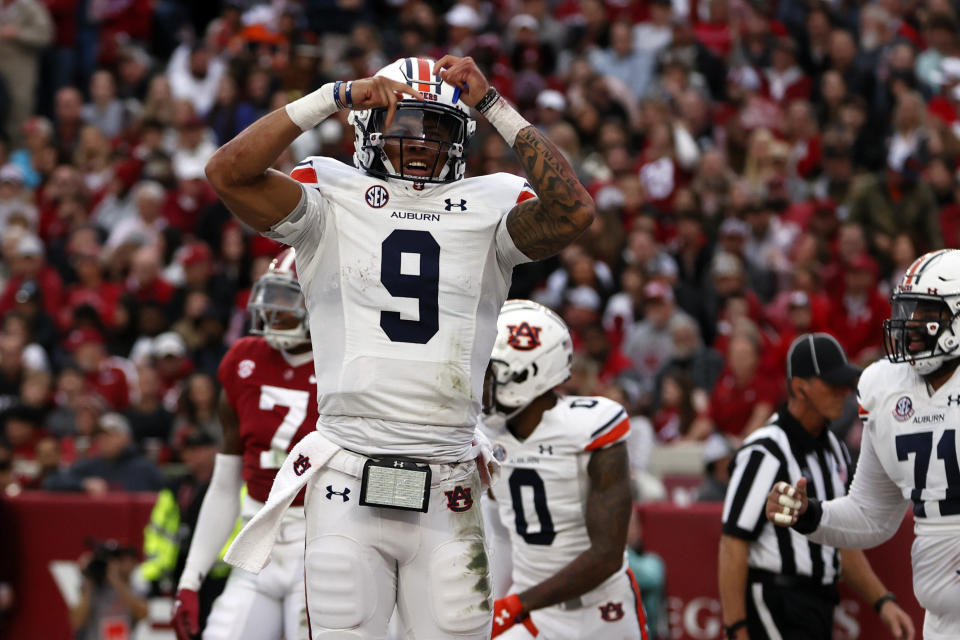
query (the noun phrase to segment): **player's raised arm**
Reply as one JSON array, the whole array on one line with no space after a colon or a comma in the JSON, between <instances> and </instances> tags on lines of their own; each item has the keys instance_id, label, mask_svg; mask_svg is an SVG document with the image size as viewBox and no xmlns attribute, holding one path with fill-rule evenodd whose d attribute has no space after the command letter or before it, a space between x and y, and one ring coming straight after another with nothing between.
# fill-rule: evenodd
<instances>
[{"instance_id":1,"label":"player's raised arm","mask_svg":"<svg viewBox=\"0 0 960 640\"><path fill-rule=\"evenodd\" d=\"M517 248L530 258L538 260L553 256L575 239L592 223L595 213L595 203L559 150L540 132L511 107L487 81L472 59L447 55L436 62L434 73L440 72L446 82L461 89L463 101L484 115L516 152L530 184L538 197L516 205L507 218L507 228Z\"/></svg>"},{"instance_id":2,"label":"player's raised arm","mask_svg":"<svg viewBox=\"0 0 960 640\"><path fill-rule=\"evenodd\" d=\"M384 77L373 77L350 82L329 83L317 90L259 119L218 150L206 164L206 175L211 185L226 205L239 219L259 231L266 231L296 208L302 197L302 188L296 181L271 167L283 151L303 132L315 126L342 108L367 109L387 106L387 124L391 122L398 101L404 92L419 100L421 96L406 85Z\"/></svg>"}]
</instances>

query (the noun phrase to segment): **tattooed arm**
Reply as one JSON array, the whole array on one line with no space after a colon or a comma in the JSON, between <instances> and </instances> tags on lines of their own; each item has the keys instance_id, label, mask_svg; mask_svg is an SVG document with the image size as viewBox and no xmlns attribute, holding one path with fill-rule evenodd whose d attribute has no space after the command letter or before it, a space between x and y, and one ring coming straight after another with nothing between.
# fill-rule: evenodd
<instances>
[{"instance_id":1,"label":"tattooed arm","mask_svg":"<svg viewBox=\"0 0 960 640\"><path fill-rule=\"evenodd\" d=\"M595 213L595 204L560 151L541 133L527 122L490 87L487 80L471 58L447 55L436 62L433 71L440 74L445 81L460 89L462 101L481 112L515 150L529 182L539 199L519 203L507 216L507 229L516 246L529 258L540 260L555 255L581 234L592 223Z\"/></svg>"},{"instance_id":2,"label":"tattooed arm","mask_svg":"<svg viewBox=\"0 0 960 640\"><path fill-rule=\"evenodd\" d=\"M563 602L588 592L597 587L622 566L632 502L629 481L629 470L626 444L620 443L611 447L593 452L588 465L590 484L586 505L586 522L591 546L579 555L552 577L518 594L524 609L524 613Z\"/></svg>"},{"instance_id":3,"label":"tattooed arm","mask_svg":"<svg viewBox=\"0 0 960 640\"><path fill-rule=\"evenodd\" d=\"M516 205L508 215L507 228L516 246L528 257L539 260L555 255L587 229L593 221L595 209L593 200L559 150L536 127L528 126L518 133L514 147L530 184L539 197Z\"/></svg>"}]
</instances>

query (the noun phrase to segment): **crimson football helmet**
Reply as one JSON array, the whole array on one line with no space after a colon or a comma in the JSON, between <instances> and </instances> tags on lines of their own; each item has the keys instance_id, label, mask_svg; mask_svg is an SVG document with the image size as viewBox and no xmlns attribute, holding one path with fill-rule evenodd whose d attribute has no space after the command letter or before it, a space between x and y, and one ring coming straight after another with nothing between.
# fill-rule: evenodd
<instances>
[{"instance_id":1,"label":"crimson football helmet","mask_svg":"<svg viewBox=\"0 0 960 640\"><path fill-rule=\"evenodd\" d=\"M409 57L397 60L381 69L375 74L404 83L421 93L423 100L419 101L409 97L398 102L393 122L389 128L385 128L386 108L350 111L348 122L354 126L355 136L354 164L358 168L383 179L392 178L423 183L448 183L463 178L465 171L464 149L477 128L468 108L459 98L459 90L432 73L435 62L429 59ZM394 167L385 150L386 144L398 144L400 151L400 166ZM439 173L433 176L441 160L444 164ZM420 152L409 151L415 145Z\"/></svg>"},{"instance_id":2,"label":"crimson football helmet","mask_svg":"<svg viewBox=\"0 0 960 640\"><path fill-rule=\"evenodd\" d=\"M288 350L310 342L308 319L304 298L298 281L295 262L295 249L289 248L282 252L272 261L267 270L253 285L247 309L251 316L251 334L262 335L271 347L280 350Z\"/></svg>"}]
</instances>

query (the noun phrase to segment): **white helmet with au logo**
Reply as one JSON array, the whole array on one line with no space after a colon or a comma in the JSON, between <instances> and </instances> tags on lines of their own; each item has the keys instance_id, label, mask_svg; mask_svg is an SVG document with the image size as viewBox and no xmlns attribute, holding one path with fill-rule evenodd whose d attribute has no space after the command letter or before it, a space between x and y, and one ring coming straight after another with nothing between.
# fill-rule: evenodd
<instances>
[{"instance_id":1,"label":"white helmet with au logo","mask_svg":"<svg viewBox=\"0 0 960 640\"><path fill-rule=\"evenodd\" d=\"M497 338L491 355L492 383L492 407L487 408L488 414L495 410L514 415L544 393L570 378L573 352L571 336L565 323L557 314L545 306L529 300L507 300L501 309L497 323Z\"/></svg>"},{"instance_id":2,"label":"white helmet with au logo","mask_svg":"<svg viewBox=\"0 0 960 640\"><path fill-rule=\"evenodd\" d=\"M420 101L409 97L399 101L393 122L389 128L385 128L386 107L351 111L347 121L354 126L355 134L354 164L357 168L384 179L391 178L412 181L416 183L448 183L463 178L465 171L465 149L476 128L476 122L471 118L469 107L459 99L460 91L431 72L436 61L427 58L402 58L379 70L375 75L382 76L401 82L420 92L424 99ZM386 145L396 145L399 155L396 167L386 152Z\"/></svg>"},{"instance_id":3,"label":"white helmet with au logo","mask_svg":"<svg viewBox=\"0 0 960 640\"><path fill-rule=\"evenodd\" d=\"M271 262L266 271L253 285L247 309L251 316L251 334L263 336L271 347L280 350L289 350L310 342L308 319L304 298L297 276L295 260L295 249L289 248L282 252Z\"/></svg>"},{"instance_id":4,"label":"white helmet with au logo","mask_svg":"<svg viewBox=\"0 0 960 640\"><path fill-rule=\"evenodd\" d=\"M921 376L934 372L946 361L960 357L960 250L946 249L925 254L912 263L891 296L891 318L883 322L885 352L889 360L895 363L910 363Z\"/></svg>"}]
</instances>

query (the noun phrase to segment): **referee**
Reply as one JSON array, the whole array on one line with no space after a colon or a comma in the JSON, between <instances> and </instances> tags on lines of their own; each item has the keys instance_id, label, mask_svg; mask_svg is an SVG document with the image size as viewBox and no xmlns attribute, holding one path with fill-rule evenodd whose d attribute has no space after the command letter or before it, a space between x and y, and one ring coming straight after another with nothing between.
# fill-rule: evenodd
<instances>
[{"instance_id":1,"label":"referee","mask_svg":"<svg viewBox=\"0 0 960 640\"><path fill-rule=\"evenodd\" d=\"M807 493L825 501L845 494L848 485L850 457L846 448L826 426L842 414L845 399L855 385L861 370L849 364L840 344L826 333L803 334L791 344L787 358L788 400L764 427L749 435L734 459L724 503L719 559L719 585L726 637L731 640L829 640L832 635L833 610L838 601L837 580L841 577L875 607L895 638L913 640L913 623L876 576L861 551L837 549L813 543L795 530L775 527L765 517L766 498L775 482L782 480L794 485L801 476L807 477Z\"/></svg>"}]
</instances>

